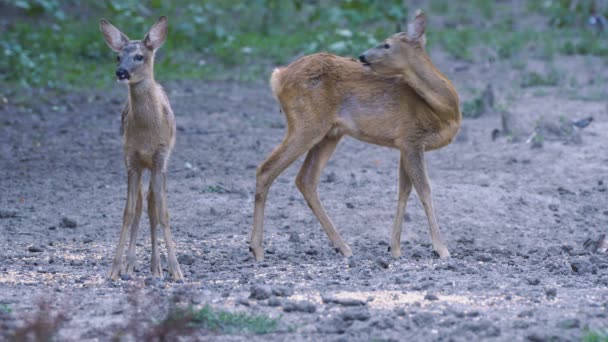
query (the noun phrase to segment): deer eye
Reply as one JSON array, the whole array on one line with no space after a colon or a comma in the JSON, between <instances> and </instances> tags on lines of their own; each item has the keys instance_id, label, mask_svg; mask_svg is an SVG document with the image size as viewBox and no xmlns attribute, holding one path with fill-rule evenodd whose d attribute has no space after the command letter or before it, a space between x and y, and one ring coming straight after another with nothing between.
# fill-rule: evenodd
<instances>
[{"instance_id":1,"label":"deer eye","mask_svg":"<svg viewBox=\"0 0 608 342\"><path fill-rule=\"evenodd\" d=\"M383 46L384 49L389 49L390 47L391 46L387 43L386 42Z\"/></svg>"},{"instance_id":2,"label":"deer eye","mask_svg":"<svg viewBox=\"0 0 608 342\"><path fill-rule=\"evenodd\" d=\"M117 62L120 62L121 59L120 56L117 56L116 59Z\"/></svg>"},{"instance_id":3,"label":"deer eye","mask_svg":"<svg viewBox=\"0 0 608 342\"><path fill-rule=\"evenodd\" d=\"M139 55L137 55L134 57L136 61L141 61L145 58L143 56L138 54Z\"/></svg>"}]
</instances>

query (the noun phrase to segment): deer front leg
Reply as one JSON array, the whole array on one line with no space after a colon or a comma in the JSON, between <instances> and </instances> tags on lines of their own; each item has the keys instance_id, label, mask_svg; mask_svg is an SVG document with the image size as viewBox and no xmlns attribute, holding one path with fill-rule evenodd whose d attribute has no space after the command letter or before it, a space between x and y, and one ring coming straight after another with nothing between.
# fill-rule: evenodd
<instances>
[{"instance_id":1,"label":"deer front leg","mask_svg":"<svg viewBox=\"0 0 608 342\"><path fill-rule=\"evenodd\" d=\"M138 192L136 205L135 210L135 215L133 221L131 225L131 233L130 242L128 250L127 260L126 275L132 275L137 263L135 250L138 231L141 216L142 212L142 206L143 202L141 185L140 183L138 186L139 189Z\"/></svg>"},{"instance_id":2,"label":"deer front leg","mask_svg":"<svg viewBox=\"0 0 608 342\"><path fill-rule=\"evenodd\" d=\"M401 244L400 246L402 229L406 206L412 188L412 184L410 179L406 172L403 160L405 157L402 152L399 164L399 190L397 211L394 223L389 251L393 257L397 258L401 256Z\"/></svg>"},{"instance_id":3,"label":"deer front leg","mask_svg":"<svg viewBox=\"0 0 608 342\"><path fill-rule=\"evenodd\" d=\"M175 249L169 223L169 216L166 204L166 193L165 189L166 185L166 175L165 171L155 170L152 173L151 179L153 184L153 189L157 218L163 230L167 250L168 264L168 270L174 281L183 281L183 275L176 256Z\"/></svg>"},{"instance_id":4,"label":"deer front leg","mask_svg":"<svg viewBox=\"0 0 608 342\"><path fill-rule=\"evenodd\" d=\"M141 176L141 171L136 169L130 169L128 172L128 180L127 199L123 217L123 221L118 244L114 257L112 267L109 275L109 279L116 280L122 271L122 257L126 238L129 226L130 226L135 216L136 198Z\"/></svg>"},{"instance_id":5,"label":"deer front leg","mask_svg":"<svg viewBox=\"0 0 608 342\"><path fill-rule=\"evenodd\" d=\"M403 160L406 172L413 184L423 206L428 220L433 248L440 258L446 258L450 256L450 254L442 238L437 222L434 211L431 192L431 188L428 180L428 176L426 170L423 151L420 149L416 149L411 151L405 150L401 153L407 157Z\"/></svg>"},{"instance_id":6,"label":"deer front leg","mask_svg":"<svg viewBox=\"0 0 608 342\"><path fill-rule=\"evenodd\" d=\"M162 270L158 251L157 236L156 232L158 223L157 212L156 208L152 182L151 182L149 187L147 199L148 211L148 215L150 224L151 244L151 271L154 277L162 278Z\"/></svg>"}]
</instances>

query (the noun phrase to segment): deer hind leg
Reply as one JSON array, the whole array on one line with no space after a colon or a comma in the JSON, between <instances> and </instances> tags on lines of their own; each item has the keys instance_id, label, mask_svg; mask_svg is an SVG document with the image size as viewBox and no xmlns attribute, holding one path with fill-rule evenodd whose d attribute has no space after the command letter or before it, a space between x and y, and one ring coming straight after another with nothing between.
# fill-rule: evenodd
<instances>
[{"instance_id":1,"label":"deer hind leg","mask_svg":"<svg viewBox=\"0 0 608 342\"><path fill-rule=\"evenodd\" d=\"M392 232L391 242L389 246L389 250L392 256L396 258L401 256L401 244L400 246L402 229L406 206L412 187L412 183L405 169L404 162L405 155L402 152L399 164L399 190L397 211Z\"/></svg>"},{"instance_id":2,"label":"deer hind leg","mask_svg":"<svg viewBox=\"0 0 608 342\"><path fill-rule=\"evenodd\" d=\"M296 185L303 195L311 209L319 221L335 248L337 248L344 257L348 257L352 256L352 252L349 246L345 243L328 216L318 196L317 189L320 176L329 159L334 152L341 137L331 137L327 136L322 140L309 151L296 179Z\"/></svg>"},{"instance_id":3,"label":"deer hind leg","mask_svg":"<svg viewBox=\"0 0 608 342\"><path fill-rule=\"evenodd\" d=\"M151 262L150 260L151 271L154 277L161 278L162 276L162 271L158 249L157 236L157 229L158 221L157 212L155 204L155 199L153 189L152 180L150 182L147 199L147 207L149 220L150 224L151 244Z\"/></svg>"},{"instance_id":4,"label":"deer hind leg","mask_svg":"<svg viewBox=\"0 0 608 342\"><path fill-rule=\"evenodd\" d=\"M254 220L250 243L250 249L256 261L262 261L264 258L264 253L262 245L263 235L263 225L265 204L268 191L274 180L290 165L299 157L322 139L326 132L319 134L309 132L293 130L290 128L282 143L278 145L265 161L261 163L257 170L256 177L256 185L254 215Z\"/></svg>"},{"instance_id":5,"label":"deer hind leg","mask_svg":"<svg viewBox=\"0 0 608 342\"><path fill-rule=\"evenodd\" d=\"M169 216L166 204L166 172L162 169L154 169L152 172L151 180L153 187L155 206L157 218L163 230L166 247L167 248L168 270L174 281L183 281L183 275L177 259L173 239L170 228L169 221Z\"/></svg>"},{"instance_id":6,"label":"deer hind leg","mask_svg":"<svg viewBox=\"0 0 608 342\"><path fill-rule=\"evenodd\" d=\"M135 210L135 215L133 221L131 225L131 234L127 257L127 265L125 274L132 275L137 264L135 251L138 232L142 211L143 198L141 185L140 183L138 192L136 205Z\"/></svg>"},{"instance_id":7,"label":"deer hind leg","mask_svg":"<svg viewBox=\"0 0 608 342\"><path fill-rule=\"evenodd\" d=\"M129 227L133 222L135 215L136 202L137 190L138 192L141 176L141 170L137 169L128 170L128 180L127 199L123 217L123 222L117 247L114 257L112 267L109 276L110 279L116 280L122 271L122 258L124 250L124 246Z\"/></svg>"},{"instance_id":8,"label":"deer hind leg","mask_svg":"<svg viewBox=\"0 0 608 342\"><path fill-rule=\"evenodd\" d=\"M413 184L424 208L428 220L433 248L440 258L446 258L450 256L450 254L441 236L434 211L431 193L431 188L429 183L425 165L423 150L419 149L411 151L406 150L402 151L402 156L405 155L404 164L406 172Z\"/></svg>"}]
</instances>

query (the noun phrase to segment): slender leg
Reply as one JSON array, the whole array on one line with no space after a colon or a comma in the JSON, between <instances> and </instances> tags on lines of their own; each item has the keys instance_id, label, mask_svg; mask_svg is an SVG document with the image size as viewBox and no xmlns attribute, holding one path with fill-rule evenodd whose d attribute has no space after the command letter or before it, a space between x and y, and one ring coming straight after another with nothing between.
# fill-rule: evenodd
<instances>
[{"instance_id":1,"label":"slender leg","mask_svg":"<svg viewBox=\"0 0 608 342\"><path fill-rule=\"evenodd\" d=\"M168 262L168 270L174 281L183 281L183 276L176 256L175 249L169 223L169 216L166 204L166 174L164 170L154 169L152 173L151 179L153 186L155 205L158 220L163 230L167 250Z\"/></svg>"},{"instance_id":2,"label":"slender leg","mask_svg":"<svg viewBox=\"0 0 608 342\"><path fill-rule=\"evenodd\" d=\"M446 258L450 256L450 254L441 236L433 208L432 197L424 160L424 154L422 150L412 150L414 151L403 150L402 153L406 158L401 160L403 160L406 172L413 184L423 205L429 224L433 248L440 258Z\"/></svg>"},{"instance_id":3,"label":"slender leg","mask_svg":"<svg viewBox=\"0 0 608 342\"><path fill-rule=\"evenodd\" d=\"M141 170L136 169L128 170L128 181L127 200L123 217L123 221L118 244L113 261L112 268L109 277L114 280L117 279L122 270L122 257L124 249L124 246L129 227L133 220L135 215L136 199L139 183L140 185L141 174Z\"/></svg>"},{"instance_id":4,"label":"slender leg","mask_svg":"<svg viewBox=\"0 0 608 342\"><path fill-rule=\"evenodd\" d=\"M412 187L412 183L405 170L403 159L405 158L402 152L399 164L399 190L397 211L393 228L391 242L389 248L392 256L396 258L401 256L401 244L400 246L402 229L406 206Z\"/></svg>"},{"instance_id":5,"label":"slender leg","mask_svg":"<svg viewBox=\"0 0 608 342\"><path fill-rule=\"evenodd\" d=\"M323 228L335 247L340 251L343 256L348 257L352 256L352 252L349 246L345 243L328 216L318 196L317 189L320 176L329 159L335 150L338 143L341 137L326 137L309 151L296 179L296 185L303 195L311 209L321 224Z\"/></svg>"},{"instance_id":6,"label":"slender leg","mask_svg":"<svg viewBox=\"0 0 608 342\"><path fill-rule=\"evenodd\" d=\"M150 224L151 242L151 270L154 277L161 278L162 276L162 270L159 257L157 240L156 231L158 223L157 213L156 209L153 189L152 182L150 182L147 199L147 203L148 215Z\"/></svg>"},{"instance_id":7,"label":"slender leg","mask_svg":"<svg viewBox=\"0 0 608 342\"><path fill-rule=\"evenodd\" d=\"M283 141L257 169L254 214L254 221L250 243L250 249L253 254L256 261L262 261L264 258L264 253L262 245L263 235L263 225L265 204L268 191L276 177L290 165L299 157L317 143L324 136L326 132L321 135L317 133L309 134L302 132L295 132L289 131Z\"/></svg>"},{"instance_id":8,"label":"slender leg","mask_svg":"<svg viewBox=\"0 0 608 342\"><path fill-rule=\"evenodd\" d=\"M135 210L135 215L133 221L131 225L131 235L127 258L127 265L125 274L132 275L137 264L135 250L137 237L142 210L143 198L141 184L137 187L139 188L138 192L136 205Z\"/></svg>"}]
</instances>

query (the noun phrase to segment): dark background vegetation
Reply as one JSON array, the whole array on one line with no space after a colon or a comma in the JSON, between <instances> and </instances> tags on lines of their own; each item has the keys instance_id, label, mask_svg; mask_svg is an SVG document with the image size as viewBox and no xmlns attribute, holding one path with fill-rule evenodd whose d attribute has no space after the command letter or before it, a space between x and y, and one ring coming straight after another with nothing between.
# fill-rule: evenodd
<instances>
[{"instance_id":1,"label":"dark background vegetation","mask_svg":"<svg viewBox=\"0 0 608 342\"><path fill-rule=\"evenodd\" d=\"M496 1L482 0L460 1L434 0L409 3L402 0L343 0L339 1L299 0L288 1L272 0L230 1L214 0L200 1L122 0L88 1L66 0L1 0L0 5L0 82L21 87L47 87L65 89L84 86L97 87L108 84L112 79L113 52L106 47L98 28L98 18L105 17L132 39L140 39L158 16L167 15L170 21L169 40L160 52L156 70L159 79L212 79L255 80L266 77L273 65L288 63L299 56L319 51L354 56L398 30L405 30L405 20L416 10L412 6L421 7L433 16L442 17L442 22L429 28L428 37L430 47L439 46L456 59L475 62L516 57L524 51L549 60L556 54L608 55L608 43L589 27L588 18L594 7L593 1L579 1L573 6L569 0L541 1ZM525 6L532 20L519 20L510 14L512 6Z\"/></svg>"}]
</instances>

